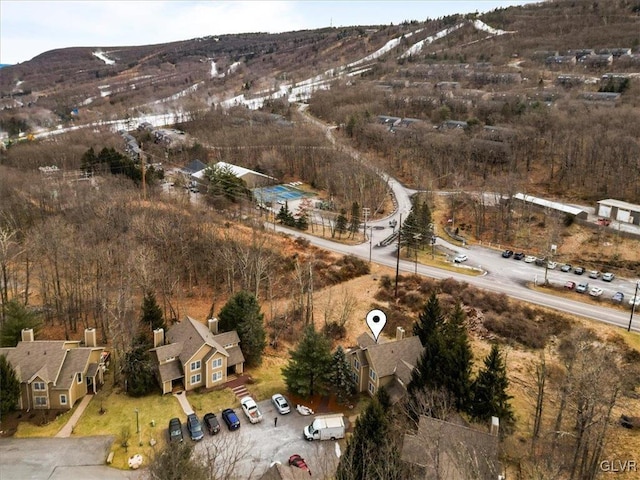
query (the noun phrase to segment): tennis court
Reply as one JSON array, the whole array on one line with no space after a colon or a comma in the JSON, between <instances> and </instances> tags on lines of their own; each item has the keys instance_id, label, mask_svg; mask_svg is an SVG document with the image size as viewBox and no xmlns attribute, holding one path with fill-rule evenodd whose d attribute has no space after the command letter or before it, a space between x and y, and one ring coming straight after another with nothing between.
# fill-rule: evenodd
<instances>
[{"instance_id":1,"label":"tennis court","mask_svg":"<svg viewBox=\"0 0 640 480\"><path fill-rule=\"evenodd\" d=\"M253 190L254 197L260 204L276 203L301 199L301 198L313 196L314 194L306 192L292 186L286 185L276 185L267 187L257 188Z\"/></svg>"}]
</instances>

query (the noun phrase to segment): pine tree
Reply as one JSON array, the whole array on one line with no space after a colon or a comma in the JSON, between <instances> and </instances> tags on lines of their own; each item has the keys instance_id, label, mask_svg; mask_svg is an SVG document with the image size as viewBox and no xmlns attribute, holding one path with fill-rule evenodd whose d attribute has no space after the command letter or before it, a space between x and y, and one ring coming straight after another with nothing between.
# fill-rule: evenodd
<instances>
[{"instance_id":1,"label":"pine tree","mask_svg":"<svg viewBox=\"0 0 640 480\"><path fill-rule=\"evenodd\" d=\"M339 345L333 355L331 377L330 377L332 389L339 403L344 404L356 393L357 386L352 373L352 369L346 357L346 355L342 347Z\"/></svg>"},{"instance_id":2,"label":"pine tree","mask_svg":"<svg viewBox=\"0 0 640 480\"><path fill-rule=\"evenodd\" d=\"M263 351L266 346L266 335L260 306L256 298L252 293L245 291L241 291L232 296L220 311L219 318L219 326L222 331L227 331L236 330L240 341L240 347L245 358L245 363L249 366L256 366L261 364Z\"/></svg>"},{"instance_id":3,"label":"pine tree","mask_svg":"<svg viewBox=\"0 0 640 480\"><path fill-rule=\"evenodd\" d=\"M339 233L339 238L347 231L348 221L346 215L347 213L345 209L341 209L340 213L336 219L335 227L335 231Z\"/></svg>"},{"instance_id":4,"label":"pine tree","mask_svg":"<svg viewBox=\"0 0 640 480\"><path fill-rule=\"evenodd\" d=\"M493 416L500 418L500 424L508 430L515 422L513 411L509 402L512 397L508 395L507 391L509 384L506 367L506 362L498 346L494 343L490 352L484 360L484 366L479 372L475 380L472 385L473 401L471 408L472 415L476 420L487 421Z\"/></svg>"},{"instance_id":5,"label":"pine tree","mask_svg":"<svg viewBox=\"0 0 640 480\"><path fill-rule=\"evenodd\" d=\"M431 237L433 234L433 228L431 211L427 202L425 200L420 206L418 212L418 221L419 231L421 235L420 244L423 245L427 245L430 241Z\"/></svg>"},{"instance_id":6,"label":"pine tree","mask_svg":"<svg viewBox=\"0 0 640 480\"><path fill-rule=\"evenodd\" d=\"M276 217L277 220L282 224L286 226L295 226L296 221L293 215L288 206L288 202L281 206L281 207Z\"/></svg>"},{"instance_id":7,"label":"pine tree","mask_svg":"<svg viewBox=\"0 0 640 480\"><path fill-rule=\"evenodd\" d=\"M20 394L20 384L15 371L11 364L7 360L5 355L0 355L0 417L4 417L8 413L16 409L17 407Z\"/></svg>"},{"instance_id":8,"label":"pine tree","mask_svg":"<svg viewBox=\"0 0 640 480\"><path fill-rule=\"evenodd\" d=\"M446 346L445 365L445 370L444 374L446 379L442 386L446 387L453 395L455 399L457 409L461 411L468 411L470 406L471 388L471 370L473 357L466 329L464 323L466 316L461 304L457 303L445 326L445 342Z\"/></svg>"},{"instance_id":9,"label":"pine tree","mask_svg":"<svg viewBox=\"0 0 640 480\"><path fill-rule=\"evenodd\" d=\"M5 304L5 317L4 322L0 328L0 347L15 347L21 339L22 329L33 329L35 335L41 327L40 316L35 312L29 309L16 299L13 299Z\"/></svg>"},{"instance_id":10,"label":"pine tree","mask_svg":"<svg viewBox=\"0 0 640 480\"><path fill-rule=\"evenodd\" d=\"M359 204L357 202L353 202L351 209L351 214L350 216L348 229L350 233L350 237L352 237L359 231L360 225L360 221L361 213Z\"/></svg>"},{"instance_id":11,"label":"pine tree","mask_svg":"<svg viewBox=\"0 0 640 480\"><path fill-rule=\"evenodd\" d=\"M438 298L435 292L432 292L423 310L419 315L418 321L413 326L413 333L419 337L423 346L426 346L430 338L436 330L441 329L444 322L444 316L441 309Z\"/></svg>"},{"instance_id":12,"label":"pine tree","mask_svg":"<svg viewBox=\"0 0 640 480\"><path fill-rule=\"evenodd\" d=\"M157 302L155 295L152 291L147 291L144 296L142 305L140 321L141 327L144 331L151 332L159 328L166 329L166 325L164 320L162 311Z\"/></svg>"},{"instance_id":13,"label":"pine tree","mask_svg":"<svg viewBox=\"0 0 640 480\"><path fill-rule=\"evenodd\" d=\"M302 337L296 349L290 351L290 360L282 371L288 390L294 394L305 398L318 393L322 394L327 392L330 386L332 358L329 340L323 335L315 330L314 326L310 323L305 329Z\"/></svg>"},{"instance_id":14,"label":"pine tree","mask_svg":"<svg viewBox=\"0 0 640 480\"><path fill-rule=\"evenodd\" d=\"M417 218L413 205L411 210L402 224L400 232L401 237L400 239L402 244L412 249L416 249L420 241L420 231Z\"/></svg>"}]
</instances>

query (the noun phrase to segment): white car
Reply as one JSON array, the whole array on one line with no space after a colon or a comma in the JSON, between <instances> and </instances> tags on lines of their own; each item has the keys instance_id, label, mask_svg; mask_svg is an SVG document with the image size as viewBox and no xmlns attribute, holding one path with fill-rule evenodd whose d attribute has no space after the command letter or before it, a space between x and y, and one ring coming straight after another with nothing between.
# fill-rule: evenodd
<instances>
[{"instance_id":1,"label":"white car","mask_svg":"<svg viewBox=\"0 0 640 480\"><path fill-rule=\"evenodd\" d=\"M526 257L525 255L524 262L527 263L534 263L536 261L536 257L531 255L527 255Z\"/></svg>"},{"instance_id":2,"label":"white car","mask_svg":"<svg viewBox=\"0 0 640 480\"><path fill-rule=\"evenodd\" d=\"M290 413L290 406L284 396L280 394L274 394L272 397L272 402L279 413L284 415Z\"/></svg>"},{"instance_id":3,"label":"white car","mask_svg":"<svg viewBox=\"0 0 640 480\"><path fill-rule=\"evenodd\" d=\"M454 258L454 262L457 263L461 263L467 261L468 259L467 255L463 254L459 254Z\"/></svg>"},{"instance_id":4,"label":"white car","mask_svg":"<svg viewBox=\"0 0 640 480\"><path fill-rule=\"evenodd\" d=\"M247 417L251 423L257 423L262 421L262 415L256 403L250 396L245 396L240 401L242 409Z\"/></svg>"},{"instance_id":5,"label":"white car","mask_svg":"<svg viewBox=\"0 0 640 480\"><path fill-rule=\"evenodd\" d=\"M548 263L547 261L547 268L550 269L555 269L557 267L557 263L553 261L549 261Z\"/></svg>"},{"instance_id":6,"label":"white car","mask_svg":"<svg viewBox=\"0 0 640 480\"><path fill-rule=\"evenodd\" d=\"M636 307L640 306L640 296L638 296L635 300L635 305ZM634 298L631 298L629 301L629 305L632 306L634 306Z\"/></svg>"},{"instance_id":7,"label":"white car","mask_svg":"<svg viewBox=\"0 0 640 480\"><path fill-rule=\"evenodd\" d=\"M602 274L602 280L604 281L611 282L615 277L614 273L606 272Z\"/></svg>"},{"instance_id":8,"label":"white car","mask_svg":"<svg viewBox=\"0 0 640 480\"><path fill-rule=\"evenodd\" d=\"M599 287L594 287L589 291L589 295L594 297L598 297L602 295L603 293L603 289Z\"/></svg>"}]
</instances>

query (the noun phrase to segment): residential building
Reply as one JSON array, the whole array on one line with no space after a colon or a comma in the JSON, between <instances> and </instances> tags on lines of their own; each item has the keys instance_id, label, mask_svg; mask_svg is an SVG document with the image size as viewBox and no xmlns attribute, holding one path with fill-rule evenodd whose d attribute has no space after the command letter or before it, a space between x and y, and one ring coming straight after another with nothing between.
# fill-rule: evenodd
<instances>
[{"instance_id":1,"label":"residential building","mask_svg":"<svg viewBox=\"0 0 640 480\"><path fill-rule=\"evenodd\" d=\"M239 346L240 341L236 331L218 333L217 328L218 320L214 318L208 320L208 326L188 316L185 320L174 325L167 331L165 344L165 331L161 328L154 331L154 347L151 351L154 357L156 368L156 373L163 394L170 393L175 389L193 390L199 388L211 388L224 384L230 375L243 373L244 357Z\"/></svg>"},{"instance_id":2,"label":"residential building","mask_svg":"<svg viewBox=\"0 0 640 480\"><path fill-rule=\"evenodd\" d=\"M21 338L16 347L8 347L0 348L0 355L4 355L15 370L20 386L19 408L23 410L44 409L69 410L79 400L89 393L95 393L104 382L103 374L107 366L108 353L97 344L95 328L87 328L84 333L84 347L81 341L61 341L35 340L33 329L23 329Z\"/></svg>"},{"instance_id":3,"label":"residential building","mask_svg":"<svg viewBox=\"0 0 640 480\"><path fill-rule=\"evenodd\" d=\"M423 351L423 346L417 336L405 337L403 328L398 327L396 331L396 339L377 343L369 333L363 333L357 340L357 346L348 350L347 353L353 376L356 382L358 392L367 392L373 397L381 386L386 388L394 402L400 399L405 393L411 378L411 373L415 367L419 358Z\"/></svg>"}]
</instances>

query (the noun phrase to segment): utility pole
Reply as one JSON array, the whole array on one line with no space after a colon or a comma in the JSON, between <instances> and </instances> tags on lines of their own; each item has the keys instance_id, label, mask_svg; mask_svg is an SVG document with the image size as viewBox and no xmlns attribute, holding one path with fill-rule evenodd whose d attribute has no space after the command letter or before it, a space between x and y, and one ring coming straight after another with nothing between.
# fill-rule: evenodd
<instances>
[{"instance_id":1,"label":"utility pole","mask_svg":"<svg viewBox=\"0 0 640 480\"><path fill-rule=\"evenodd\" d=\"M143 200L146 200L146 184L145 159L145 155L143 151L143 145L141 142L140 149L140 159L141 163L142 181L143 196Z\"/></svg>"},{"instance_id":2,"label":"utility pole","mask_svg":"<svg viewBox=\"0 0 640 480\"><path fill-rule=\"evenodd\" d=\"M631 330L632 322L635 309L638 296L638 292L640 285L640 281L637 281L636 284L635 292L633 302L631 307L631 311L628 329L628 332L632 331Z\"/></svg>"},{"instance_id":3,"label":"utility pole","mask_svg":"<svg viewBox=\"0 0 640 480\"><path fill-rule=\"evenodd\" d=\"M398 226L399 230L398 234L397 255L396 271L395 280L395 289L394 298L397 298L398 292L398 287L399 265L400 256L401 240L401 236L402 218L402 214L400 214L399 222Z\"/></svg>"}]
</instances>

